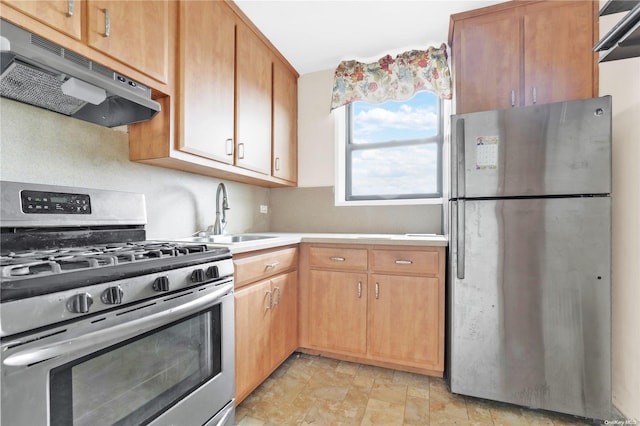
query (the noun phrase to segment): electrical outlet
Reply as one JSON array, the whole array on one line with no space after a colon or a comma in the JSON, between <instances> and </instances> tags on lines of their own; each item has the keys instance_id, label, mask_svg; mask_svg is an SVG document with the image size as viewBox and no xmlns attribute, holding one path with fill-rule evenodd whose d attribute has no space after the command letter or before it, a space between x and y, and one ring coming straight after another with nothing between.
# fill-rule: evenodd
<instances>
[{"instance_id":1,"label":"electrical outlet","mask_svg":"<svg viewBox=\"0 0 640 426\"><path fill-rule=\"evenodd\" d=\"M265 214L269 213L268 212L268 206L266 205L260 205L260 213Z\"/></svg>"}]
</instances>

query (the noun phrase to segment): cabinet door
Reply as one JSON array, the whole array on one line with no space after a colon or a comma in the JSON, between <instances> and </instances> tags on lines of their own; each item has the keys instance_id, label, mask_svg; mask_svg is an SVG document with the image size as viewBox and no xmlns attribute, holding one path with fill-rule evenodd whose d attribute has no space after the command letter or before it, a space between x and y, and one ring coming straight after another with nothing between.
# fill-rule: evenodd
<instances>
[{"instance_id":1,"label":"cabinet door","mask_svg":"<svg viewBox=\"0 0 640 426\"><path fill-rule=\"evenodd\" d=\"M263 42L247 27L239 22L237 30L237 65L236 132L236 165L248 169L269 175L271 175L271 137L272 61L271 52Z\"/></svg>"},{"instance_id":2,"label":"cabinet door","mask_svg":"<svg viewBox=\"0 0 640 426\"><path fill-rule=\"evenodd\" d=\"M83 15L84 2L79 0L60 0L38 1L29 0L25 1L11 0L2 0L2 3L6 4L35 19L42 22L59 31L78 40L81 40L81 18Z\"/></svg>"},{"instance_id":3,"label":"cabinet door","mask_svg":"<svg viewBox=\"0 0 640 426\"><path fill-rule=\"evenodd\" d=\"M234 106L235 28L235 19L223 2L180 2L180 79L181 89L179 93L181 137L179 139L179 150L209 158L225 163L233 163Z\"/></svg>"},{"instance_id":4,"label":"cabinet door","mask_svg":"<svg viewBox=\"0 0 640 426\"><path fill-rule=\"evenodd\" d=\"M584 1L563 1L561 2L544 2L525 7L524 20L524 84L525 104L545 103L593 97L594 63L596 57L592 50L594 42L594 2Z\"/></svg>"},{"instance_id":5,"label":"cabinet door","mask_svg":"<svg viewBox=\"0 0 640 426\"><path fill-rule=\"evenodd\" d=\"M276 58L273 63L273 157L272 171L273 176L294 182L297 181L297 78L281 61Z\"/></svg>"},{"instance_id":6,"label":"cabinet door","mask_svg":"<svg viewBox=\"0 0 640 426\"><path fill-rule=\"evenodd\" d=\"M361 354L366 353L367 299L367 274L311 270L309 274L308 292L309 302L309 340L312 346L317 348Z\"/></svg>"},{"instance_id":7,"label":"cabinet door","mask_svg":"<svg viewBox=\"0 0 640 426\"><path fill-rule=\"evenodd\" d=\"M297 272L296 271L283 275L277 276L271 280L271 286L273 298L273 305L271 313L271 329L270 338L271 360L270 364L272 369L278 365L297 349L298 345L298 329L297 325L298 319L298 295Z\"/></svg>"},{"instance_id":8,"label":"cabinet door","mask_svg":"<svg viewBox=\"0 0 640 426\"><path fill-rule=\"evenodd\" d=\"M269 367L270 360L269 353L269 340L270 314L272 297L270 280L245 287L235 292L235 317L236 381L236 398L241 400L261 382Z\"/></svg>"},{"instance_id":9,"label":"cabinet door","mask_svg":"<svg viewBox=\"0 0 640 426\"><path fill-rule=\"evenodd\" d=\"M92 47L123 62L160 81L166 83L168 78L169 12L167 0L147 1L87 0L88 14L88 44Z\"/></svg>"},{"instance_id":10,"label":"cabinet door","mask_svg":"<svg viewBox=\"0 0 640 426\"><path fill-rule=\"evenodd\" d=\"M370 302L369 329L369 353L374 358L396 362L409 363L426 368L440 366L443 361L443 349L440 344L440 335L443 325L440 320L441 306L439 279L433 278L384 275L374 274L371 278L369 294Z\"/></svg>"},{"instance_id":11,"label":"cabinet door","mask_svg":"<svg viewBox=\"0 0 640 426\"><path fill-rule=\"evenodd\" d=\"M518 106L520 95L520 59L521 28L516 9L507 10L466 19L457 24L454 36L454 49L456 104L456 113L463 113L512 107L512 103Z\"/></svg>"}]
</instances>

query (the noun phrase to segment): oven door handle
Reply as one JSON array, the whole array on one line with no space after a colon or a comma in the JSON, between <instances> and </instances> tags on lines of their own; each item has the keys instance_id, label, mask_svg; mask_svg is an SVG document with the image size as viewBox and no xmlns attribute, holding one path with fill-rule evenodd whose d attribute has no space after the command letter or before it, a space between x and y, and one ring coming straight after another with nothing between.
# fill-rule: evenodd
<instances>
[{"instance_id":1,"label":"oven door handle","mask_svg":"<svg viewBox=\"0 0 640 426\"><path fill-rule=\"evenodd\" d=\"M233 281L217 289L210 293L178 306L141 318L113 326L105 329L87 333L80 336L20 351L8 356L2 363L8 366L27 366L61 356L90 348L95 348L106 343L122 341L141 334L194 313L208 306L215 304L233 289Z\"/></svg>"}]
</instances>

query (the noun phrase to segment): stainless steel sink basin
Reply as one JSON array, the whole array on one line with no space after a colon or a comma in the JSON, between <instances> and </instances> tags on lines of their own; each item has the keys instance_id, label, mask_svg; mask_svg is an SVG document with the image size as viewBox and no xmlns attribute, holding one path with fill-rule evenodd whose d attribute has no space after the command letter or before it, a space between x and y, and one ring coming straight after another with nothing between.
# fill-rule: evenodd
<instances>
[{"instance_id":1,"label":"stainless steel sink basin","mask_svg":"<svg viewBox=\"0 0 640 426\"><path fill-rule=\"evenodd\" d=\"M190 239L194 242L201 242L215 244L232 244L265 239L274 238L276 236L258 235L217 235L205 233L202 233L199 235Z\"/></svg>"}]
</instances>

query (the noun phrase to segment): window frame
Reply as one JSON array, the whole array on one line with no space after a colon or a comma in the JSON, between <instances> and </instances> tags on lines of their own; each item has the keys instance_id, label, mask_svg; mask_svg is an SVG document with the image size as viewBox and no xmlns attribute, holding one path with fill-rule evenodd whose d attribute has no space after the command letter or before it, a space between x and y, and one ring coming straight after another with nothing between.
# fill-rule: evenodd
<instances>
[{"instance_id":1,"label":"window frame","mask_svg":"<svg viewBox=\"0 0 640 426\"><path fill-rule=\"evenodd\" d=\"M337 141L336 148L336 205L397 205L420 204L441 204L443 199L444 176L445 124L444 113L445 107L442 99L436 97L438 118L436 134L426 138L390 141L365 144L352 144L353 136L353 104L346 105L342 114L336 114L336 137ZM352 153L372 149L433 144L436 143L437 155L437 192L433 193L385 195L352 195Z\"/></svg>"}]
</instances>

